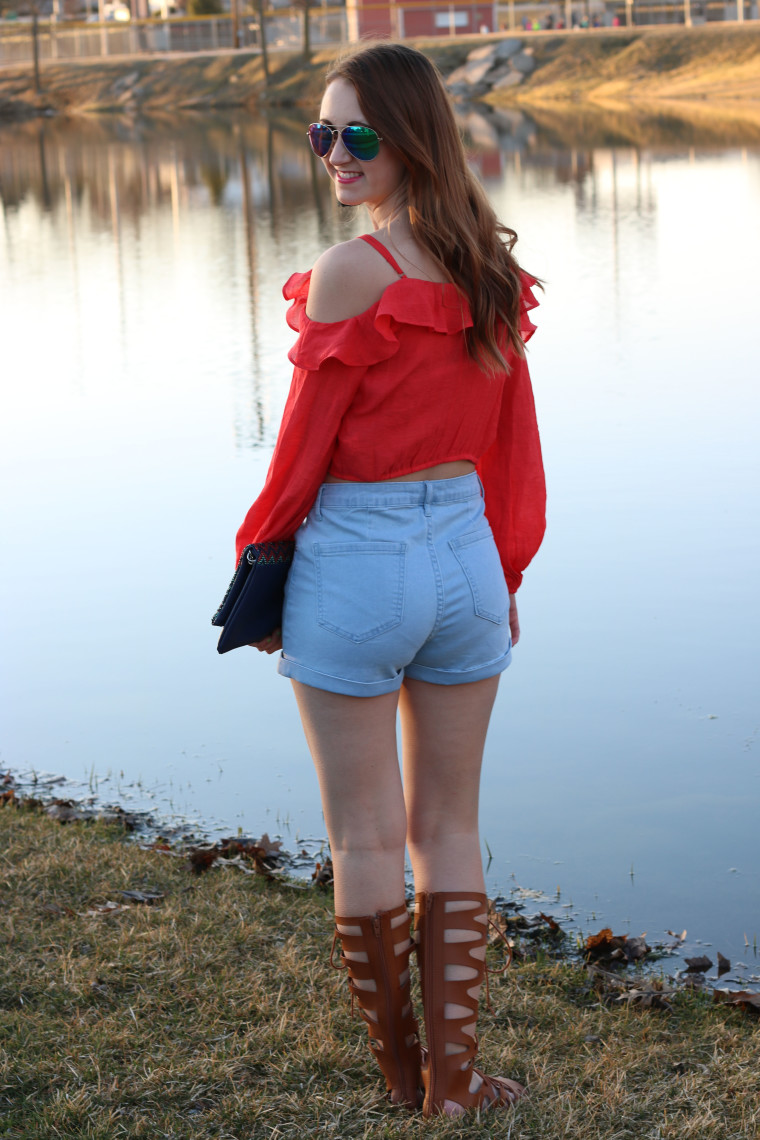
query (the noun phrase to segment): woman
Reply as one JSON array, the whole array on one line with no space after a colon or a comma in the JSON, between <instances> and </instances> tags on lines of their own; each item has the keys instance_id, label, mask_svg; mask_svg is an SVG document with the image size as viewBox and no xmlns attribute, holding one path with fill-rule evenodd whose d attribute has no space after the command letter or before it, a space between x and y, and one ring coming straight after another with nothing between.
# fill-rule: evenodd
<instances>
[{"instance_id":1,"label":"woman","mask_svg":"<svg viewBox=\"0 0 760 1140\"><path fill-rule=\"evenodd\" d=\"M487 911L477 823L480 771L485 737L499 679L520 634L514 592L544 533L544 488L539 441L522 344L533 330L526 311L536 303L511 253L516 234L500 225L468 167L445 89L434 66L416 50L379 42L343 59L328 75L319 121L309 127L310 144L325 166L341 205L367 207L374 233L331 247L308 274L295 274L285 285L290 324L301 334L289 357L296 369L267 483L238 533L238 554L248 542L296 537L296 552L287 587L282 629L255 647L270 653L283 649L278 670L292 680L310 751L318 773L334 865L336 925L350 984L369 1027L370 1042L394 1103L450 1115L514 1102L525 1091L517 1082L486 1076L474 1067L478 994L484 975ZM409 989L410 921L405 902L404 847L409 849L416 885L416 946L421 973L426 1049L420 1047ZM397 709L402 725L404 787L395 746Z\"/></svg>"}]
</instances>

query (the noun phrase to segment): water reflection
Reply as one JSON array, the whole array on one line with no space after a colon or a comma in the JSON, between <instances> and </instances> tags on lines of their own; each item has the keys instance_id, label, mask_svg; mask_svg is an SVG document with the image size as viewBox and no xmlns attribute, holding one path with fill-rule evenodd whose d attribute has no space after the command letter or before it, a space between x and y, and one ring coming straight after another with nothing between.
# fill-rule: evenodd
<instances>
[{"instance_id":1,"label":"water reflection","mask_svg":"<svg viewBox=\"0 0 760 1140\"><path fill-rule=\"evenodd\" d=\"M482 828L494 856L489 883L503 887L513 872L524 885L573 896L590 925L597 908L612 925L629 918L633 932L690 928L736 957L744 928L752 939L758 876L749 838L758 803L751 751L756 735L758 536L750 529L758 483L754 264L760 255L760 133L754 120L596 110L462 111L470 155L500 215L519 230L521 258L548 284L531 353L549 469L551 519L546 544L525 586L523 612L526 635L497 707L486 767ZM286 685L263 659L216 659L207 621L229 576L231 535L262 481L289 382L282 282L310 265L325 246L364 230L364 218L340 209L305 139L302 119L241 115L130 120L109 117L34 122L0 128L1 279L6 413L0 419L0 467L14 490L0 506L5 547L7 692L13 715L4 723L3 760L11 765L154 779L180 807L254 831L277 828L269 810L302 834L323 831L313 775ZM732 281L729 339L716 327L717 298L701 240L706 216L721 278ZM706 629L705 595L720 588L721 619ZM56 590L52 592L40 550L56 552Z\"/></svg>"},{"instance_id":2,"label":"water reflection","mask_svg":"<svg viewBox=\"0 0 760 1140\"><path fill-rule=\"evenodd\" d=\"M0 159L0 199L5 220L5 255L11 262L16 254L12 216L25 205L34 205L56 230L65 230L68 259L67 272L78 329L82 324L79 246L80 234L109 236L114 264L119 344L126 351L127 325L123 256L125 232L131 248L142 241L145 221L170 214L174 256L202 210L239 216L242 221L251 362L243 383L237 384L233 431L238 448L263 446L272 435L275 406L267 401L265 370L269 364L261 329L263 291L271 295L270 249L284 245L308 218L311 245L320 249L352 233L353 220L342 216L318 161L305 144L302 119L280 115L267 119L241 114L216 118L188 115L134 121L113 116L33 122L4 128ZM557 186L572 187L577 218L593 222L600 213L610 218L616 282L620 271L619 219L635 215L642 235L652 231L657 202L651 179L652 164L696 148L713 148L719 140L760 147L760 116L722 120L704 110L694 118L677 111L624 114L618 110L581 108L576 111L496 109L480 106L458 112L472 164L488 188L528 178L533 189L550 195Z\"/></svg>"},{"instance_id":3,"label":"water reflection","mask_svg":"<svg viewBox=\"0 0 760 1140\"><path fill-rule=\"evenodd\" d=\"M320 176L319 163L304 144L303 120L278 116L269 120L239 115L219 119L188 115L135 120L113 116L60 121L39 120L0 128L0 200L6 213L30 197L46 212L56 209L62 197L81 206L86 201L91 224L112 228L115 208L123 221L138 230L141 216L169 205L174 218L202 193L211 206L223 208L233 194L241 193L245 164L249 207L276 232L280 219L290 219L300 210L314 210L325 241L334 239L336 210L327 184ZM506 169L532 169L550 181L584 186L593 175L600 151L627 151L645 166L653 153L660 160L698 148L701 153L730 146L760 149L760 113L728 118L703 110L636 111L585 107L572 112L543 107L526 111L479 108L460 111L460 123L469 142L471 161L485 181L500 178Z\"/></svg>"}]
</instances>

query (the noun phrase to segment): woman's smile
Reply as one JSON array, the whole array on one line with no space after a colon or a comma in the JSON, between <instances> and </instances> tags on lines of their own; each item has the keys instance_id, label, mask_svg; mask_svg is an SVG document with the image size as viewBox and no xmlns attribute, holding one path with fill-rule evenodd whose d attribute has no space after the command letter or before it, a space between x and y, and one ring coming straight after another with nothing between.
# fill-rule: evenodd
<instances>
[{"instance_id":1,"label":"woman's smile","mask_svg":"<svg viewBox=\"0 0 760 1140\"><path fill-rule=\"evenodd\" d=\"M376 225L380 224L383 215L392 212L392 204L402 184L404 173L403 163L387 141L381 141L379 152L375 158L363 161L357 158L346 149L341 137L337 137L327 155L321 159L334 184L339 201L346 206L367 205ZM354 86L343 78L335 78L326 88L320 111L320 121L336 129L348 125L372 126L363 113Z\"/></svg>"}]
</instances>

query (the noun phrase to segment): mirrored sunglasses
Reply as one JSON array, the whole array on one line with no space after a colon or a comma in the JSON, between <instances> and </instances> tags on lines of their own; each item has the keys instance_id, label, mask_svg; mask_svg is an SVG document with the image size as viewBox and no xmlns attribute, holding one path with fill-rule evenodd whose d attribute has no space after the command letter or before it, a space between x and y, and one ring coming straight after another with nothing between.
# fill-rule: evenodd
<instances>
[{"instance_id":1,"label":"mirrored sunglasses","mask_svg":"<svg viewBox=\"0 0 760 1140\"><path fill-rule=\"evenodd\" d=\"M339 136L347 152L359 161L369 161L377 157L381 139L373 129L367 126L349 125L339 130L323 123L317 122L309 125L307 133L312 150L319 157L324 158L329 154Z\"/></svg>"}]
</instances>

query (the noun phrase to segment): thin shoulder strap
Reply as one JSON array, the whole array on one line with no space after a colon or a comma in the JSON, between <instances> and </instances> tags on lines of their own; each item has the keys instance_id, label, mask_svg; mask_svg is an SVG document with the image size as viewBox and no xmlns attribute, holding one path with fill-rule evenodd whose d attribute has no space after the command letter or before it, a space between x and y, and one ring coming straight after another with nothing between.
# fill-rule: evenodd
<instances>
[{"instance_id":1,"label":"thin shoulder strap","mask_svg":"<svg viewBox=\"0 0 760 1140\"><path fill-rule=\"evenodd\" d=\"M371 235L360 235L362 240L366 242L376 249L398 274L402 278L406 276L387 248L377 239Z\"/></svg>"}]
</instances>

